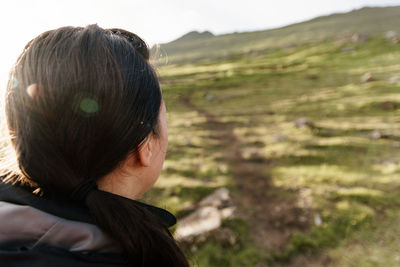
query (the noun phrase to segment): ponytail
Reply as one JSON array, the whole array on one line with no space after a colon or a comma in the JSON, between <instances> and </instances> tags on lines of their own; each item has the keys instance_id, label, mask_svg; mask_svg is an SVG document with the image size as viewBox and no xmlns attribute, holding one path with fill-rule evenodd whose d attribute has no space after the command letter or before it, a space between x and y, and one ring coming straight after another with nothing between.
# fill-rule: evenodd
<instances>
[{"instance_id":1,"label":"ponytail","mask_svg":"<svg viewBox=\"0 0 400 267\"><path fill-rule=\"evenodd\" d=\"M77 202L84 203L89 209L95 223L105 231L111 234L128 253L127 259L133 266L169 266L184 267L188 265L185 257L176 244L168 228L176 223L175 217L167 211L130 199L104 191L98 190L95 179L90 178L85 180L75 188L70 197Z\"/></svg>"},{"instance_id":2,"label":"ponytail","mask_svg":"<svg viewBox=\"0 0 400 267\"><path fill-rule=\"evenodd\" d=\"M140 204L139 202L116 195L104 191L94 190L87 195L86 204L96 224L102 229L113 237L122 247L127 254L128 261L134 266L167 266L185 267L189 265L184 255L175 242L170 233L165 222L159 217Z\"/></svg>"}]
</instances>

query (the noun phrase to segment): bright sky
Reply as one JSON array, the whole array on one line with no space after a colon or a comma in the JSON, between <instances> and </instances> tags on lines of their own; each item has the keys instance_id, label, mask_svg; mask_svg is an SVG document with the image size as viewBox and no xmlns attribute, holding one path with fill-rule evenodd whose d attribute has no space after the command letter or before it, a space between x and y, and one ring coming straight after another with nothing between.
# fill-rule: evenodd
<instances>
[{"instance_id":1,"label":"bright sky","mask_svg":"<svg viewBox=\"0 0 400 267\"><path fill-rule=\"evenodd\" d=\"M199 1L181 0L43 0L1 0L0 5L1 44L0 55L0 88L4 87L4 80L10 68L25 45L28 41L44 31L66 25L80 26L95 23L102 27L120 27L136 33L144 39L151 45L157 43L168 42L192 30L209 30L215 34L227 33L237 31L245 31L258 30L277 27L309 19L318 16L338 12L344 12L365 6L377 6L400 5L400 0L267 0L203 0Z\"/></svg>"}]
</instances>

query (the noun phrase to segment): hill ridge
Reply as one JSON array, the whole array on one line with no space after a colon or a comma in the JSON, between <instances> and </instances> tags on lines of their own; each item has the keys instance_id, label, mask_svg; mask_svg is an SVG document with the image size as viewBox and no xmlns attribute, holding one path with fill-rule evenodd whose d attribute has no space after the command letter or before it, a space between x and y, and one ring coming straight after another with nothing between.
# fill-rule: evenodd
<instances>
[{"instance_id":1,"label":"hill ridge","mask_svg":"<svg viewBox=\"0 0 400 267\"><path fill-rule=\"evenodd\" d=\"M295 44L299 44L311 41L320 41L329 38L339 38L343 36L355 33L371 36L379 35L383 37L386 32L390 30L400 32L400 6L378 7L372 7L368 6L345 13L337 13L321 16L305 21L271 29L243 32L238 32L215 35L208 31L202 32L192 31L171 42L160 44L160 48L167 53L169 63L189 63L201 60L214 60L229 57L230 55L247 53L251 51L256 51L288 46Z\"/></svg>"}]
</instances>

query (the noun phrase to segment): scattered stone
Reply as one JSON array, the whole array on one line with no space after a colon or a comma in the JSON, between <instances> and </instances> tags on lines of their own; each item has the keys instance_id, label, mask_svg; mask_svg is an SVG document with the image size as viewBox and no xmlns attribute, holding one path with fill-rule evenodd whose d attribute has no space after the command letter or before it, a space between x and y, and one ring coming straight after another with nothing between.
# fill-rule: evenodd
<instances>
[{"instance_id":1,"label":"scattered stone","mask_svg":"<svg viewBox=\"0 0 400 267\"><path fill-rule=\"evenodd\" d=\"M232 204L229 192L226 188L222 187L212 193L201 200L198 205L199 207L193 212L178 221L177 227L175 233L175 237L180 243L188 245L198 244L203 242L210 237L222 240L221 243L232 244L236 243L236 238L233 233L227 233L231 230L226 230L218 229L221 227L222 219L232 218L236 209ZM222 230L222 233L218 232Z\"/></svg>"},{"instance_id":2,"label":"scattered stone","mask_svg":"<svg viewBox=\"0 0 400 267\"><path fill-rule=\"evenodd\" d=\"M382 135L381 136L381 132L377 130L373 130L375 131L372 131L370 135L372 139L380 139Z\"/></svg>"},{"instance_id":3,"label":"scattered stone","mask_svg":"<svg viewBox=\"0 0 400 267\"><path fill-rule=\"evenodd\" d=\"M360 79L362 83L364 83L374 81L374 79L371 73L369 72L368 72L361 76L361 79Z\"/></svg>"},{"instance_id":4,"label":"scattered stone","mask_svg":"<svg viewBox=\"0 0 400 267\"><path fill-rule=\"evenodd\" d=\"M294 124L296 128L300 128L308 126L309 127L313 127L314 125L313 123L306 118L305 117L301 117L303 118L300 118L294 121Z\"/></svg>"},{"instance_id":5,"label":"scattered stone","mask_svg":"<svg viewBox=\"0 0 400 267\"><path fill-rule=\"evenodd\" d=\"M215 191L211 194L206 197L199 202L199 206L202 207L208 206L217 207L217 208L223 206L224 203L230 201L229 191L224 187L222 187Z\"/></svg>"},{"instance_id":6,"label":"scattered stone","mask_svg":"<svg viewBox=\"0 0 400 267\"><path fill-rule=\"evenodd\" d=\"M316 226L318 226L322 225L322 219L319 214L316 214L314 217L314 222Z\"/></svg>"},{"instance_id":7,"label":"scattered stone","mask_svg":"<svg viewBox=\"0 0 400 267\"><path fill-rule=\"evenodd\" d=\"M390 78L389 81L391 83L398 83L400 80L400 78L398 76L394 76Z\"/></svg>"},{"instance_id":8,"label":"scattered stone","mask_svg":"<svg viewBox=\"0 0 400 267\"><path fill-rule=\"evenodd\" d=\"M199 209L185 217L178 222L177 227L175 233L175 238L178 240L185 240L190 239L194 237L216 229L220 227L222 219L220 213L216 207L200 207Z\"/></svg>"},{"instance_id":9,"label":"scattered stone","mask_svg":"<svg viewBox=\"0 0 400 267\"><path fill-rule=\"evenodd\" d=\"M386 31L385 38L388 41L390 41L394 43L398 43L399 41L399 37L397 33L398 32L392 31L388 31L387 33Z\"/></svg>"},{"instance_id":10,"label":"scattered stone","mask_svg":"<svg viewBox=\"0 0 400 267\"><path fill-rule=\"evenodd\" d=\"M273 135L269 137L271 138L270 139L274 142L284 142L288 140L288 137L283 135Z\"/></svg>"}]
</instances>

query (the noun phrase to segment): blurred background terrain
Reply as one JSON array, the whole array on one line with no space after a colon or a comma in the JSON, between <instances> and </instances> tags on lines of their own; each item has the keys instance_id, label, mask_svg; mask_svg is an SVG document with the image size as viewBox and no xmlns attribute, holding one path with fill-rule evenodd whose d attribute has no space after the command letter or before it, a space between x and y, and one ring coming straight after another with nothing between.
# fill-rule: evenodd
<instances>
[{"instance_id":1,"label":"blurred background terrain","mask_svg":"<svg viewBox=\"0 0 400 267\"><path fill-rule=\"evenodd\" d=\"M400 266L400 180L400 0L337 0L223 1L150 0L146 1L107 0L63 1L39 0L14 0L0 2L2 33L0 72L1 91L5 87L8 71L27 42L44 31L66 25L83 26L97 22L103 28L122 28L136 33L152 45L153 64L159 76L168 111L169 149L161 177L143 200L168 209L178 216L178 225L172 229L193 266Z\"/></svg>"},{"instance_id":2,"label":"blurred background terrain","mask_svg":"<svg viewBox=\"0 0 400 267\"><path fill-rule=\"evenodd\" d=\"M400 135L400 7L381 8L364 8L347 13L330 15L272 30L215 35L210 32L191 32L174 41L153 47L153 53L167 105L170 136L169 150L162 177L144 199L171 209L182 220L190 223L190 215L197 225L202 219L191 214L202 209L205 222L215 226L201 233L182 238L181 242L194 265L203 266L400 266L400 207ZM220 188L224 188L222 200L207 210L199 202Z\"/></svg>"}]
</instances>

